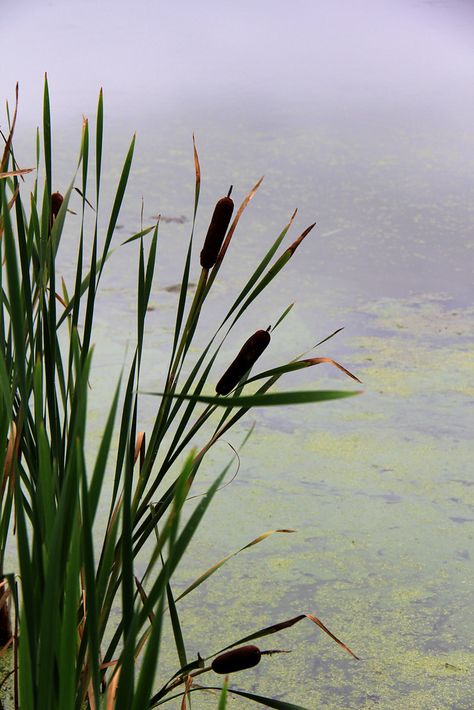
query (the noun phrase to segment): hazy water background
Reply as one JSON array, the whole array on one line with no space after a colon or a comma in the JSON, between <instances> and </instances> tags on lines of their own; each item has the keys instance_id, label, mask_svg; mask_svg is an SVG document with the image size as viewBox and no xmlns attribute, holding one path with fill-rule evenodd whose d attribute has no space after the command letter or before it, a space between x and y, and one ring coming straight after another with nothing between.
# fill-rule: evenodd
<instances>
[{"instance_id":1,"label":"hazy water background","mask_svg":"<svg viewBox=\"0 0 474 710\"><path fill-rule=\"evenodd\" d=\"M109 202L132 131L138 131L137 151L117 243L139 227L142 195L146 223L155 213L190 218L193 196L192 132L196 135L204 178L197 234L205 231L214 202L233 184L237 202L262 173L265 183L245 215L216 290L212 316L216 318L297 205L299 212L293 236L316 218L318 227L294 258L287 276L242 324L222 355L221 367L252 329L272 323L290 301L297 304L261 364L270 366L305 349L340 325L347 329L320 352L340 360L364 379L364 397L319 407L256 413L257 430L243 453L240 476L218 498L179 583L183 585L220 557L270 527L295 527L299 534L271 541L242 555L183 607L191 653L207 653L243 633L303 611L314 611L365 660L356 665L311 628L297 628L277 642L295 651L281 663L275 660L234 684L273 693L312 708L471 708L474 702L472 573L474 508L472 464L473 390L473 328L474 6L469 2L364 1L166 3L162 2L34 2L2 3L3 49L9 69L0 75L1 96L12 98L16 79L21 83L16 158L29 165L36 124L41 120L42 74L47 69L52 101L56 164L53 189L64 189L74 170L83 113L93 119L99 86L104 86L106 111L105 184ZM130 265L132 246L115 252L100 303L95 375L91 397L96 425L134 333L133 310L136 274ZM190 225L162 224L159 271L148 323L148 383L154 390L163 366L157 354L166 340L174 312L174 296L164 288L177 282ZM288 381L288 386L347 386L338 375L320 372ZM76 246L61 253L65 277L70 280ZM215 699L203 696L195 707L215 707ZM143 405L144 422L153 415L154 401ZM216 473L210 464L201 486ZM223 446L210 463L227 456ZM75 245L75 225L71 216L71 245Z\"/></svg>"}]
</instances>

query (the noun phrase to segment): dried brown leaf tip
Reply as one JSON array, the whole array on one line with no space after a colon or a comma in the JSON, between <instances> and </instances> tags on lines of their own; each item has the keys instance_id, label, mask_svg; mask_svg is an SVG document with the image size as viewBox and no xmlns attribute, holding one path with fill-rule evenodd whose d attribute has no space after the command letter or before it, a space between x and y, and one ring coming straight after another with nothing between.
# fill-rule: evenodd
<instances>
[{"instance_id":1,"label":"dried brown leaf tip","mask_svg":"<svg viewBox=\"0 0 474 710\"><path fill-rule=\"evenodd\" d=\"M64 198L60 192L56 192L51 195L51 214L52 222L56 218L58 214L62 204Z\"/></svg>"},{"instance_id":2,"label":"dried brown leaf tip","mask_svg":"<svg viewBox=\"0 0 474 710\"><path fill-rule=\"evenodd\" d=\"M245 374L254 364L266 348L270 342L271 337L269 332L264 330L259 330L247 340L234 360L216 385L216 392L221 395L226 395L234 388Z\"/></svg>"},{"instance_id":3,"label":"dried brown leaf tip","mask_svg":"<svg viewBox=\"0 0 474 710\"><path fill-rule=\"evenodd\" d=\"M302 234L288 247L288 251L289 251L292 256L293 254L301 243L312 230L315 227L316 223L314 223L307 228L306 228Z\"/></svg>"},{"instance_id":4,"label":"dried brown leaf tip","mask_svg":"<svg viewBox=\"0 0 474 710\"><path fill-rule=\"evenodd\" d=\"M325 363L331 364L351 378L356 381L362 384L362 381L347 369L337 362L330 358L324 357L318 357L314 358L309 358L302 361L301 362L307 363L308 366Z\"/></svg>"},{"instance_id":5,"label":"dried brown leaf tip","mask_svg":"<svg viewBox=\"0 0 474 710\"><path fill-rule=\"evenodd\" d=\"M234 207L234 203L230 196L232 189L231 185L228 195L220 199L216 204L200 256L200 262L202 267L208 269L212 268L215 264L231 219Z\"/></svg>"},{"instance_id":6,"label":"dried brown leaf tip","mask_svg":"<svg viewBox=\"0 0 474 710\"><path fill-rule=\"evenodd\" d=\"M212 661L211 667L214 672L220 674L227 674L247 669L255 666L260 662L262 653L258 647L254 645L246 645L221 654Z\"/></svg>"}]
</instances>

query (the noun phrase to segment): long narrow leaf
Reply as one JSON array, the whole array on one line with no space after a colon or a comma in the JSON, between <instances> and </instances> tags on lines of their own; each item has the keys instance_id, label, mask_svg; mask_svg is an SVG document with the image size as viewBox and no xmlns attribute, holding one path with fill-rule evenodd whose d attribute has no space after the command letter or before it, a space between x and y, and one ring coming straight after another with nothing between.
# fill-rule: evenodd
<instances>
[{"instance_id":1,"label":"long narrow leaf","mask_svg":"<svg viewBox=\"0 0 474 710\"><path fill-rule=\"evenodd\" d=\"M332 359L325 357L316 357L289 363L286 365L271 369L260 373L247 379L245 384L275 376L320 364L328 363L332 365L354 380L362 384L360 379L344 367Z\"/></svg>"},{"instance_id":2,"label":"long narrow leaf","mask_svg":"<svg viewBox=\"0 0 474 710\"><path fill-rule=\"evenodd\" d=\"M241 552L259 543L275 533L293 533L295 530L285 529L277 529L268 531L260 535L238 550L231 553L213 565L199 577L176 598L176 602L180 601L183 598L206 580L219 569L229 560L237 555Z\"/></svg>"},{"instance_id":3,"label":"long narrow leaf","mask_svg":"<svg viewBox=\"0 0 474 710\"><path fill-rule=\"evenodd\" d=\"M292 215L289 221L266 254L250 278L229 310L221 326L227 321L250 292L270 262L290 228L294 220L298 210L295 210Z\"/></svg>"},{"instance_id":4,"label":"long narrow leaf","mask_svg":"<svg viewBox=\"0 0 474 710\"><path fill-rule=\"evenodd\" d=\"M235 689L229 687L227 692L230 694L242 697L270 708L274 708L276 710L313 710L313 709L287 702L278 700L263 696L258 695ZM220 687L204 686L203 685L202 690L220 690Z\"/></svg>"},{"instance_id":5,"label":"long narrow leaf","mask_svg":"<svg viewBox=\"0 0 474 710\"><path fill-rule=\"evenodd\" d=\"M123 200L132 162L136 137L134 134L128 152L126 156L118 186L110 218L100 263L100 267L98 273L98 280L100 280L104 264L107 258L111 242Z\"/></svg>"},{"instance_id":6,"label":"long narrow leaf","mask_svg":"<svg viewBox=\"0 0 474 710\"><path fill-rule=\"evenodd\" d=\"M355 659L359 660L357 656L341 641L313 614L301 614L288 620L266 627L240 639L214 653L210 658L227 650L246 643L253 640L273 634L290 627L302 620L307 618L313 622L335 641L339 646Z\"/></svg>"},{"instance_id":7,"label":"long narrow leaf","mask_svg":"<svg viewBox=\"0 0 474 710\"><path fill-rule=\"evenodd\" d=\"M322 391L298 391L278 393L260 394L236 397L200 396L175 394L173 397L217 406L226 408L245 407L255 407L289 405L318 402L354 396L361 393L358 391L353 391L324 390ZM144 392L144 394L161 397L169 397L165 393L155 392Z\"/></svg>"},{"instance_id":8,"label":"long narrow leaf","mask_svg":"<svg viewBox=\"0 0 474 710\"><path fill-rule=\"evenodd\" d=\"M5 179L9 177L16 176L18 176L30 173L34 171L34 168L29 168L27 169L22 169L14 170L6 172L0 172L0 179Z\"/></svg>"},{"instance_id":9,"label":"long narrow leaf","mask_svg":"<svg viewBox=\"0 0 474 710\"><path fill-rule=\"evenodd\" d=\"M43 130L44 152L46 179L46 193L49 201L52 191L52 156L51 133L51 120L50 107L49 92L47 74L45 74L44 83L43 108ZM49 216L49 209L48 211L48 218Z\"/></svg>"},{"instance_id":10,"label":"long narrow leaf","mask_svg":"<svg viewBox=\"0 0 474 710\"><path fill-rule=\"evenodd\" d=\"M227 693L246 698L266 707L274 708L276 710L314 710L314 708L309 708L278 700L230 688L228 688ZM196 686L196 685L185 692L192 693L214 691L221 692L222 688L218 686ZM176 699L183 697L184 693L180 693L164 698L155 702L151 707L157 707Z\"/></svg>"},{"instance_id":11,"label":"long narrow leaf","mask_svg":"<svg viewBox=\"0 0 474 710\"><path fill-rule=\"evenodd\" d=\"M156 229L156 226L154 225L138 232L120 244L123 245L121 246L125 245L142 238L144 236L145 236L155 229Z\"/></svg>"},{"instance_id":12,"label":"long narrow leaf","mask_svg":"<svg viewBox=\"0 0 474 710\"><path fill-rule=\"evenodd\" d=\"M218 709L219 710L226 710L227 705L228 685L228 677L226 677L223 684L219 698Z\"/></svg>"}]
</instances>

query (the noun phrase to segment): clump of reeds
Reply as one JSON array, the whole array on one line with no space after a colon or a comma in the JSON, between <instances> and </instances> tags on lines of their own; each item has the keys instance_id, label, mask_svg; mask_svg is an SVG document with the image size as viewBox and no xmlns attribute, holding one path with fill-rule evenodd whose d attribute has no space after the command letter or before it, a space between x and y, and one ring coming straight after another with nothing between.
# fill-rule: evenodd
<instances>
[{"instance_id":1,"label":"clump of reeds","mask_svg":"<svg viewBox=\"0 0 474 710\"><path fill-rule=\"evenodd\" d=\"M243 314L278 275L312 227L307 228L280 256L276 255L294 219L294 214L247 280L196 361L189 362L189 353L199 327L200 317L241 216L259 186L260 180L243 200L232 222L231 194L219 201L200 255L201 277L190 304L187 298L190 273L199 266L193 254L195 222L200 193L201 173L197 151L194 147L196 181L193 222L177 304L175 326L169 349L167 374L157 394L157 410L151 427L142 427L139 404L141 393L141 370L147 309L153 286L159 223L140 229L123 248L137 248L138 272L136 313L137 335L131 365L123 382L118 382L104 419L100 445L91 469L86 462L86 431L95 306L131 169L135 138L127 151L104 235L99 228L103 133L103 98L99 96L94 149L87 119L83 124L78 168L69 185L54 193L51 124L48 84L45 80L42 153L31 192L22 175L32 169L20 167L12 144L18 104L11 115L0 167L0 472L0 573L3 577L2 600L14 607L13 629L6 629L6 645L12 645L15 705L23 710L77 710L82 707L138 710L163 704L177 691L185 708L186 696L203 688L192 684L196 675L214 671L224 674L255 665L263 653L247 642L283 630L307 617L351 653L316 617L304 614L256 631L212 655L211 666L189 657L181 628L178 601L193 592L233 555L226 557L194 581L178 598L173 594L171 582L185 552L230 466L216 474L215 480L190 514L181 516L206 453L252 406L287 405L346 397L355 392L335 391L267 392L285 373L327 362L352 375L329 358L297 359L251 376L251 371L271 339L269 330L259 330L244 344L235 361L226 367L220 358L220 349ZM163 619L170 615L179 663L171 681L161 678L159 658ZM66 285L57 271L56 254L65 233L70 244L76 232L77 260L74 282ZM93 530L107 481L113 483L104 539L94 539ZM17 538L18 570L4 570L5 549L13 529ZM71 222L67 209L74 190L80 195L80 216ZM206 438L203 426L219 410L223 413L212 436ZM277 708L288 707L282 702L247 693L246 698ZM149 558L139 575L137 557L147 544ZM92 206L95 211L91 234L87 232L85 213ZM220 704L223 709L227 693L240 694L224 682ZM254 545L278 530L267 531L244 547ZM249 395L245 389L249 382L258 388ZM217 395L205 394L217 382ZM188 447L201 437L199 449ZM91 157L96 168L92 175L89 169Z\"/></svg>"}]
</instances>

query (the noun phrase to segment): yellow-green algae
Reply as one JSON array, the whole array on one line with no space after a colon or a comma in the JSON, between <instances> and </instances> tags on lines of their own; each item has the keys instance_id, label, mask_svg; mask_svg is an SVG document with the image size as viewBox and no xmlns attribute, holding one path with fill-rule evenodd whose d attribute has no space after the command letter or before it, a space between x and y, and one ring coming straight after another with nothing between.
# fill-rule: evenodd
<instances>
[{"instance_id":1,"label":"yellow-green algae","mask_svg":"<svg viewBox=\"0 0 474 710\"><path fill-rule=\"evenodd\" d=\"M233 677L232 686L300 703L309 708L451 708L471 710L474 693L473 611L471 601L474 501L471 457L473 363L467 339L474 323L472 309L450 311L441 298L367 303L360 308L365 324L360 337L343 338L324 347L324 353L336 357L341 344L344 348L344 363L364 380L364 396L319 406L256 411L257 430L244 449L238 478L217 496L174 581L175 594L216 561L265 530L280 527L296 527L297 534L276 536L241 554L179 604L189 657L208 654L256 629L306 611L316 614L363 659L356 663L306 619L288 631L258 642L262 648L292 648L292 654L264 659L259 667ZM212 451L196 485L203 491L230 454L222 444ZM177 660L168 628L159 676L163 681L176 670ZM328 368L318 366L309 385L323 387L350 386ZM192 707L205 710L216 707L216 694L194 693ZM237 445L250 424L248 420L228 440ZM308 371L292 382L292 386L308 385ZM240 699L230 706L256 707ZM104 384L100 375L93 385L101 390ZM217 679L201 677L202 683L215 684ZM152 412L156 401L143 404Z\"/></svg>"},{"instance_id":2,"label":"yellow-green algae","mask_svg":"<svg viewBox=\"0 0 474 710\"><path fill-rule=\"evenodd\" d=\"M360 337L340 336L319 351L342 361L364 381L362 397L315 406L257 411L227 438L236 446L254 420L258 427L241 454L241 467L236 480L216 497L173 582L176 595L215 562L268 529L292 527L296 534L275 536L240 554L178 605L189 658L209 654L252 631L303 612L314 613L362 658L355 662L307 619L283 633L257 641L261 648L292 649L292 654L264 658L258 667L232 677L230 686L298 703L310 709L355 709L471 710L474 705L474 614L472 600L474 513L474 478L472 472L473 389L474 369L470 339L474 324L474 310L453 308L441 298L386 300L359 305ZM123 352L104 338L97 348L91 380L91 452L97 444L104 418L103 405L123 361ZM290 386L353 387L330 367L320 366L294 377ZM231 451L223 444L213 450L201 470L196 492L204 491ZM159 678L163 683L179 665L168 626L164 638ZM193 693L193 709L205 710L217 707L216 693ZM149 376L157 379L156 350L150 347L145 356L153 366ZM157 400L143 402L142 415L151 419ZM255 704L239 698L228 707L255 708ZM290 318L280 333L284 343L293 325ZM200 677L202 684L220 684L212 674ZM152 335L154 346L163 334Z\"/></svg>"},{"instance_id":3,"label":"yellow-green algae","mask_svg":"<svg viewBox=\"0 0 474 710\"><path fill-rule=\"evenodd\" d=\"M269 527L297 527L298 534L270 540L243 553L182 604L191 646L204 653L259 627L304 611L314 612L363 659L354 662L308 621L259 644L263 647L292 648L291 656L270 658L251 673L233 677L234 686L266 693L314 708L450 708L470 710L474 703L474 616L472 601L472 568L474 520L474 488L471 433L474 415L471 396L474 368L466 337L474 324L473 310L456 311L456 316L444 313L441 299L370 304L371 328L361 337L351 339L348 365L364 379L364 397L318 407L258 412L259 429L244 450L242 469L235 483L218 497L183 570L191 577L233 548ZM194 707L214 708L216 698L195 694ZM317 384L334 386L334 380L322 374Z\"/></svg>"},{"instance_id":4,"label":"yellow-green algae","mask_svg":"<svg viewBox=\"0 0 474 710\"><path fill-rule=\"evenodd\" d=\"M251 421L256 420L258 427L243 451L238 478L217 496L173 583L177 594L210 565L265 530L282 527L297 528L297 534L276 536L241 554L179 604L189 657L209 654L256 629L303 612L313 612L362 658L355 662L307 619L286 632L259 641L260 647L292 649L292 654L264 659L257 668L232 677L232 686L285 699L310 708L445 709L472 710L474 693L474 663L472 593L474 490L472 474L472 388L474 365L467 342L474 325L473 309L451 309L441 298L428 298L399 301L386 300L360 305L363 327L360 337L342 337L324 347L324 353L336 357L342 344L345 364L363 379L364 396L319 406L258 411L228 439L235 445L241 440ZM328 367L320 366L293 379L291 386L352 387ZM222 444L211 452L196 484L202 492L229 456L229 449ZM165 639L159 676L163 681L176 670L177 661L169 628ZM216 694L194 693L193 708L216 708ZM241 698L230 706L256 707ZM218 679L211 676L200 681L214 685ZM147 402L151 417L156 402ZM282 326L281 340L289 339Z\"/></svg>"}]
</instances>

